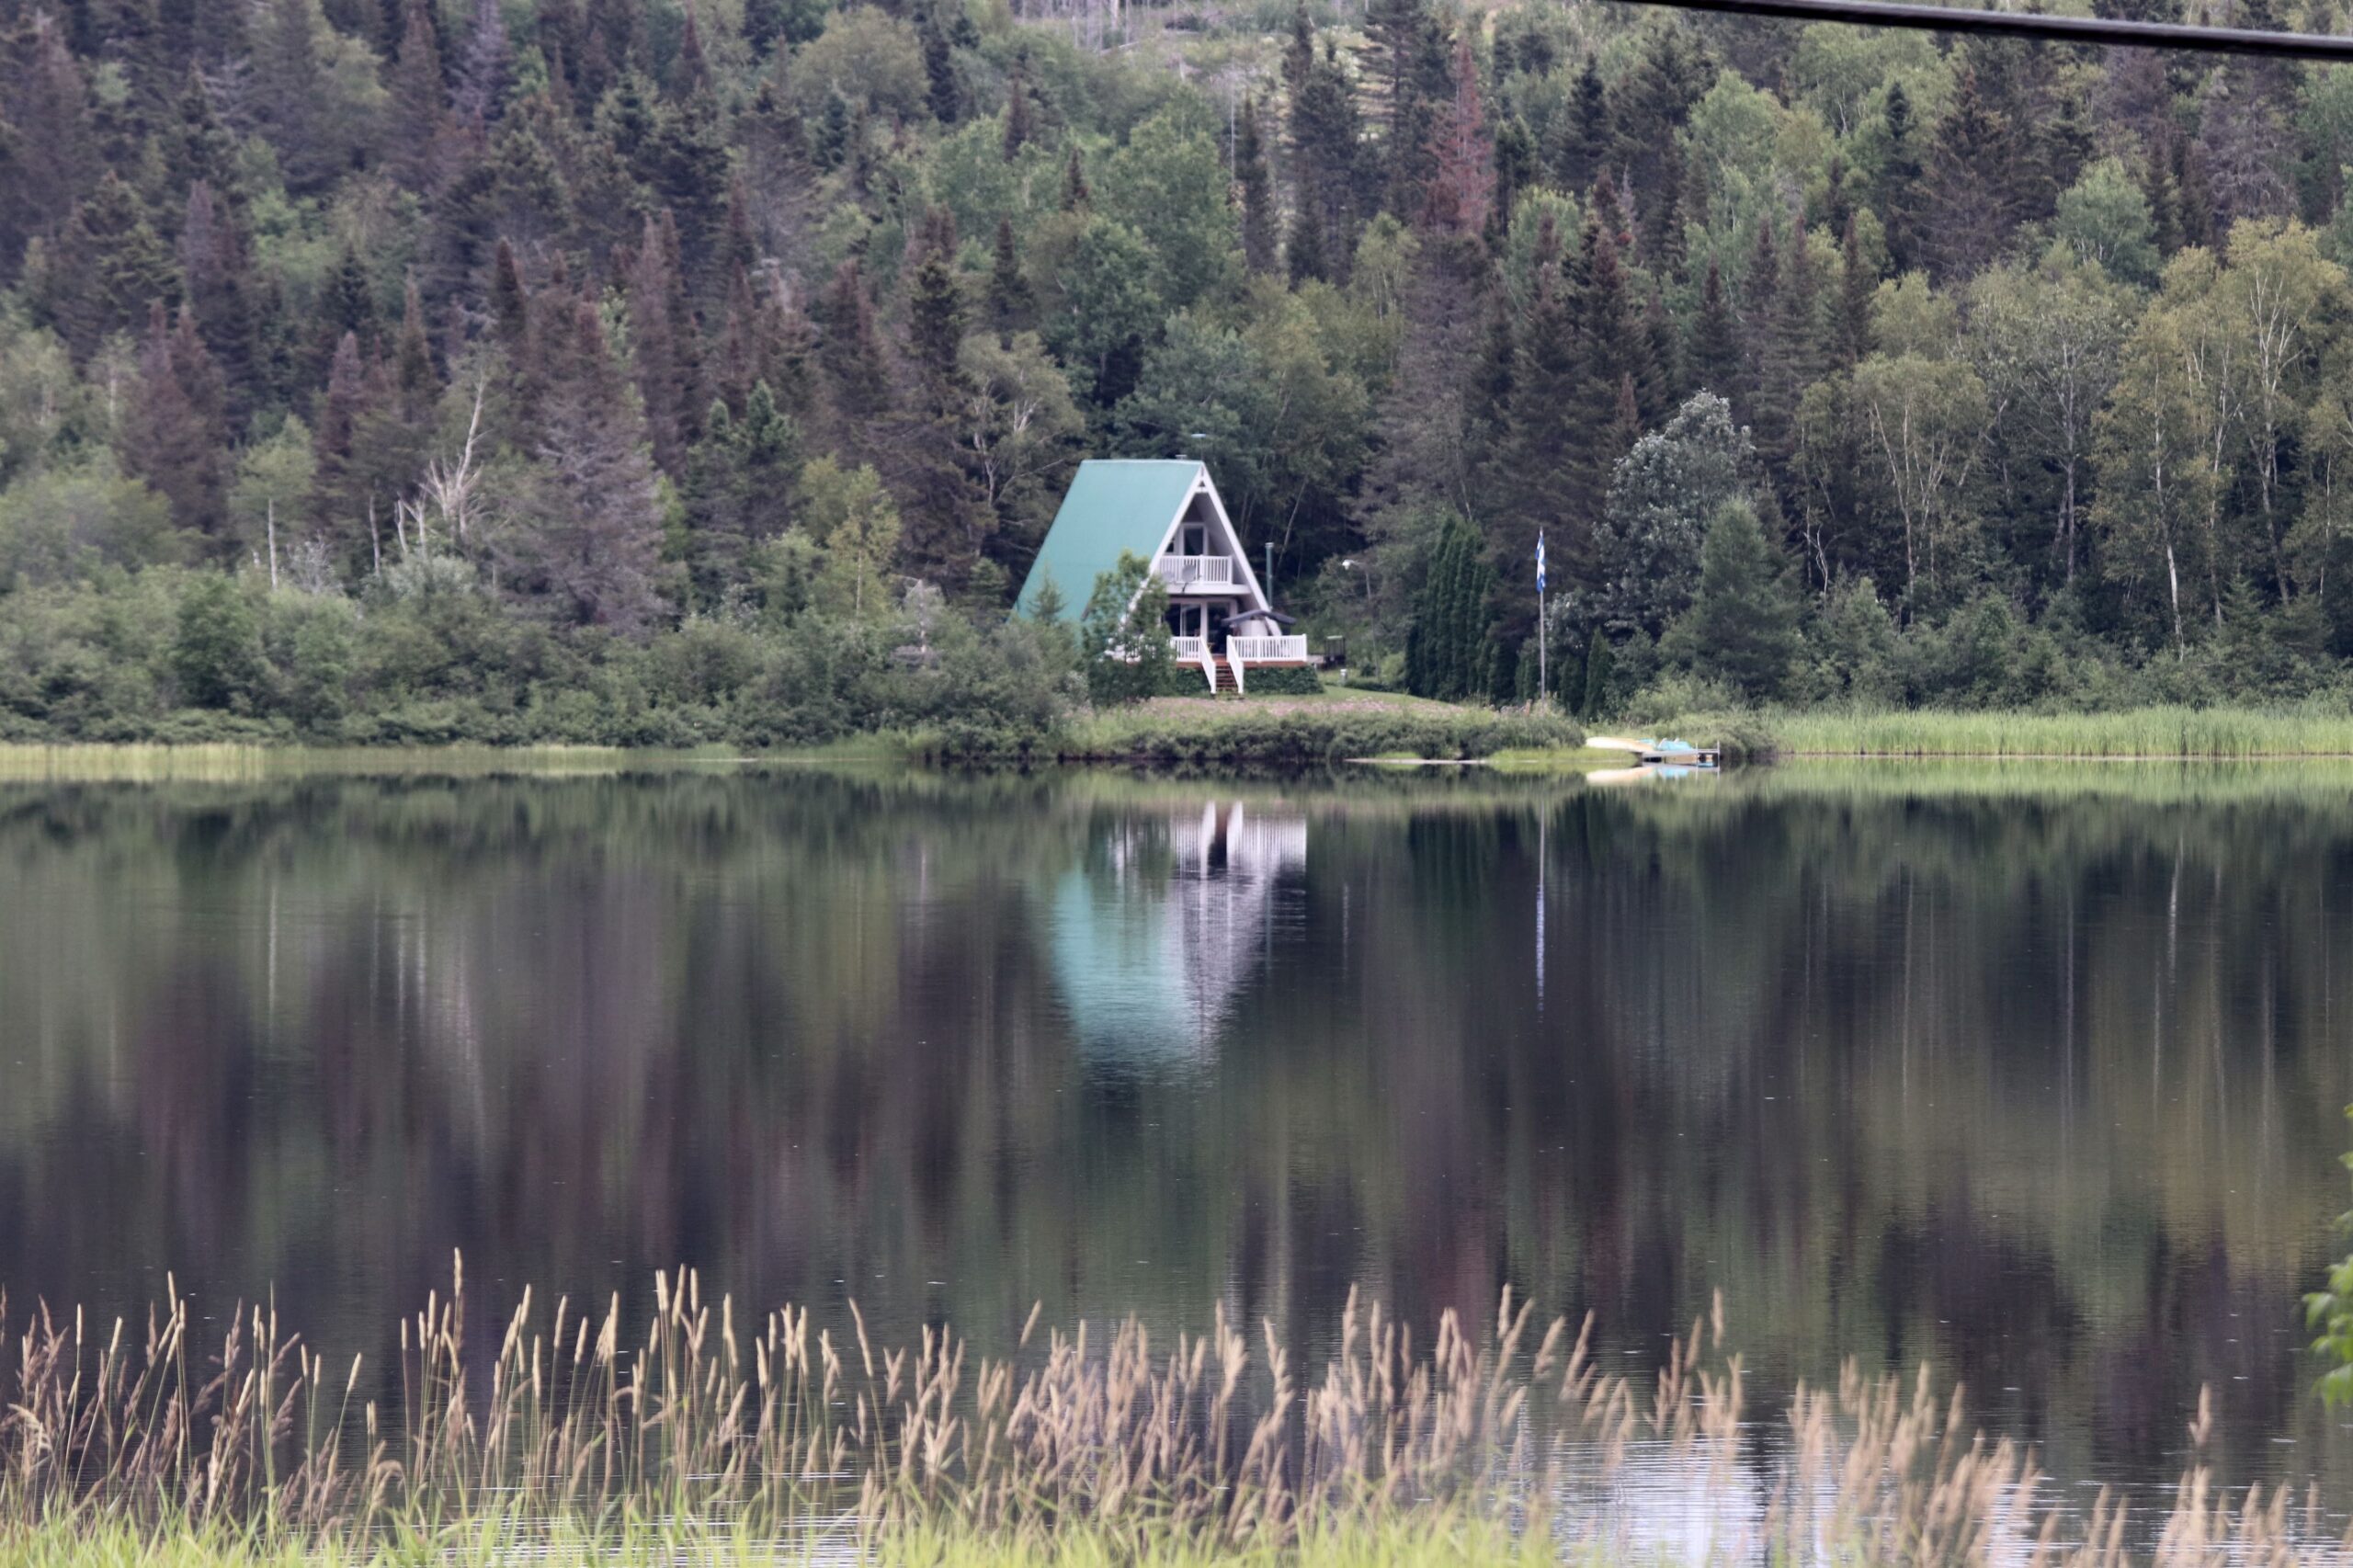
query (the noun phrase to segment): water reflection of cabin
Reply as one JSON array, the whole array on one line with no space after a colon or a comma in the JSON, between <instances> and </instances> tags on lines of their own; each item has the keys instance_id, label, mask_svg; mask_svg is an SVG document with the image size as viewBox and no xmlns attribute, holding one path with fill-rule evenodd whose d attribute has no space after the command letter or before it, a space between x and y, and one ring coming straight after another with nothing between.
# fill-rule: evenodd
<instances>
[{"instance_id":1,"label":"water reflection of cabin","mask_svg":"<svg viewBox=\"0 0 2353 1568\"><path fill-rule=\"evenodd\" d=\"M1306 637L1287 633L1254 571L1204 464L1193 460L1094 460L1081 463L1024 585L1018 602L1025 613L1034 613L1040 590L1051 581L1063 600L1063 617L1076 619L1099 575L1113 569L1123 552L1147 560L1168 592L1167 627L1178 662L1199 670L1211 689L1246 692L1248 668L1310 665Z\"/></svg>"},{"instance_id":2,"label":"water reflection of cabin","mask_svg":"<svg viewBox=\"0 0 2353 1568\"><path fill-rule=\"evenodd\" d=\"M1215 801L1160 816L1126 817L1111 829L1093 864L1063 876L1051 900L1051 948L1056 981L1083 1054L1098 1063L1159 1069L1206 1063L1245 984L1267 950L1279 883L1305 868L1308 826L1303 816L1264 806Z\"/></svg>"}]
</instances>

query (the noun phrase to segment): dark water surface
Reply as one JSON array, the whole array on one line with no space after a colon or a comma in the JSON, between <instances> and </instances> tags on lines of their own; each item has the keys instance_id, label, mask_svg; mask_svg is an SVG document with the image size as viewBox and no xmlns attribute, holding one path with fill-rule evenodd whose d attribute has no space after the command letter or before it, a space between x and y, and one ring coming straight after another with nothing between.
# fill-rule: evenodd
<instances>
[{"instance_id":1,"label":"dark water surface","mask_svg":"<svg viewBox=\"0 0 2353 1568\"><path fill-rule=\"evenodd\" d=\"M318 777L235 783L0 786L0 1284L111 1312L148 1301L172 1268L206 1312L265 1292L321 1346L378 1349L463 1248L476 1291L647 1295L653 1268L684 1261L745 1302L859 1301L885 1337L941 1319L1000 1348L1029 1311L1200 1328L1216 1302L1314 1344L1358 1281L1425 1324L1446 1305L1484 1314L1506 1281L1552 1312L1591 1311L1631 1366L1722 1291L1758 1385L1931 1360L2063 1475L2171 1476L2200 1382L2211 1382L2237 1473L2345 1475L2353 1449L2313 1400L2296 1301L2338 1249L2353 1000L2353 769L2255 769L1772 770L1716 782L1615 790L1480 776L1283 786L1085 777L966 780L772 770L515 778Z\"/></svg>"}]
</instances>

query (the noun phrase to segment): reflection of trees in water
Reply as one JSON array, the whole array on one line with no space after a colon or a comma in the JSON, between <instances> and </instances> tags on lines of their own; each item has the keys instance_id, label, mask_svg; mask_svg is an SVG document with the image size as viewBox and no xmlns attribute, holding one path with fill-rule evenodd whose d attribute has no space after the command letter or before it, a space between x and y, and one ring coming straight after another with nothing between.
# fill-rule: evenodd
<instances>
[{"instance_id":1,"label":"reflection of trees in water","mask_svg":"<svg viewBox=\"0 0 2353 1568\"><path fill-rule=\"evenodd\" d=\"M1001 1335L1042 1297L1051 1314L1131 1307L1195 1324L1216 1292L1302 1335L1327 1327L1347 1281L1366 1278L1424 1322L1442 1304L1484 1312L1502 1279L1631 1335L1680 1324L1723 1284L1734 1334L1768 1373L1932 1356L2051 1441L2062 1464L2155 1463L2201 1379L2216 1382L2227 1432L2317 1434L2279 1331L2327 1245L2345 1074L2336 1013L2353 844L2338 798L2218 803L1720 790L1504 801L1311 796L1281 810L1261 790L997 780L964 785L794 776L54 791L0 799L0 1251L16 1289L135 1299L170 1265L215 1293L278 1281L282 1310L346 1344L421 1294L461 1244L483 1276L598 1290L682 1257L753 1299L861 1297L888 1325L940 1314ZM1178 1028L1098 1028L1073 990L1073 929L1129 942L1092 972L1174 974ZM1546 990L1537 1008L1532 934L1540 838L1546 856Z\"/></svg>"}]
</instances>

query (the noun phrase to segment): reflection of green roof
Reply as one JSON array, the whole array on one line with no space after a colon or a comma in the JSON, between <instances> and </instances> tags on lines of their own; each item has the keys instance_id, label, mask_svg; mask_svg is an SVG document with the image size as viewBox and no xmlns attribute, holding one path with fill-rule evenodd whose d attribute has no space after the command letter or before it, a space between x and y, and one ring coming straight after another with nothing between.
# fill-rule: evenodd
<instances>
[{"instance_id":1,"label":"reflection of green roof","mask_svg":"<svg viewBox=\"0 0 2353 1568\"><path fill-rule=\"evenodd\" d=\"M1063 598L1066 617L1074 622L1083 609L1098 576L1113 569L1123 551L1149 560L1158 548L1202 469L1197 460L1099 460L1081 463L1016 602L1022 612L1029 612L1037 591L1051 579Z\"/></svg>"}]
</instances>

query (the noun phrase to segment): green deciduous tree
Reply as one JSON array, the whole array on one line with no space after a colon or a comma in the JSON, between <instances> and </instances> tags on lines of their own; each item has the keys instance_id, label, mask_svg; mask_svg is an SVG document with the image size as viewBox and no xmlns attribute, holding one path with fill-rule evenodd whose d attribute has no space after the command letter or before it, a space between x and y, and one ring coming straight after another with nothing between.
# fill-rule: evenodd
<instances>
[{"instance_id":1,"label":"green deciduous tree","mask_svg":"<svg viewBox=\"0 0 2353 1568\"><path fill-rule=\"evenodd\" d=\"M1167 607L1166 587L1144 559L1124 550L1112 569L1097 576L1080 619L1079 648L1090 696L1097 703L1128 703L1160 694L1165 687L1173 666L1173 652L1165 622Z\"/></svg>"}]
</instances>

